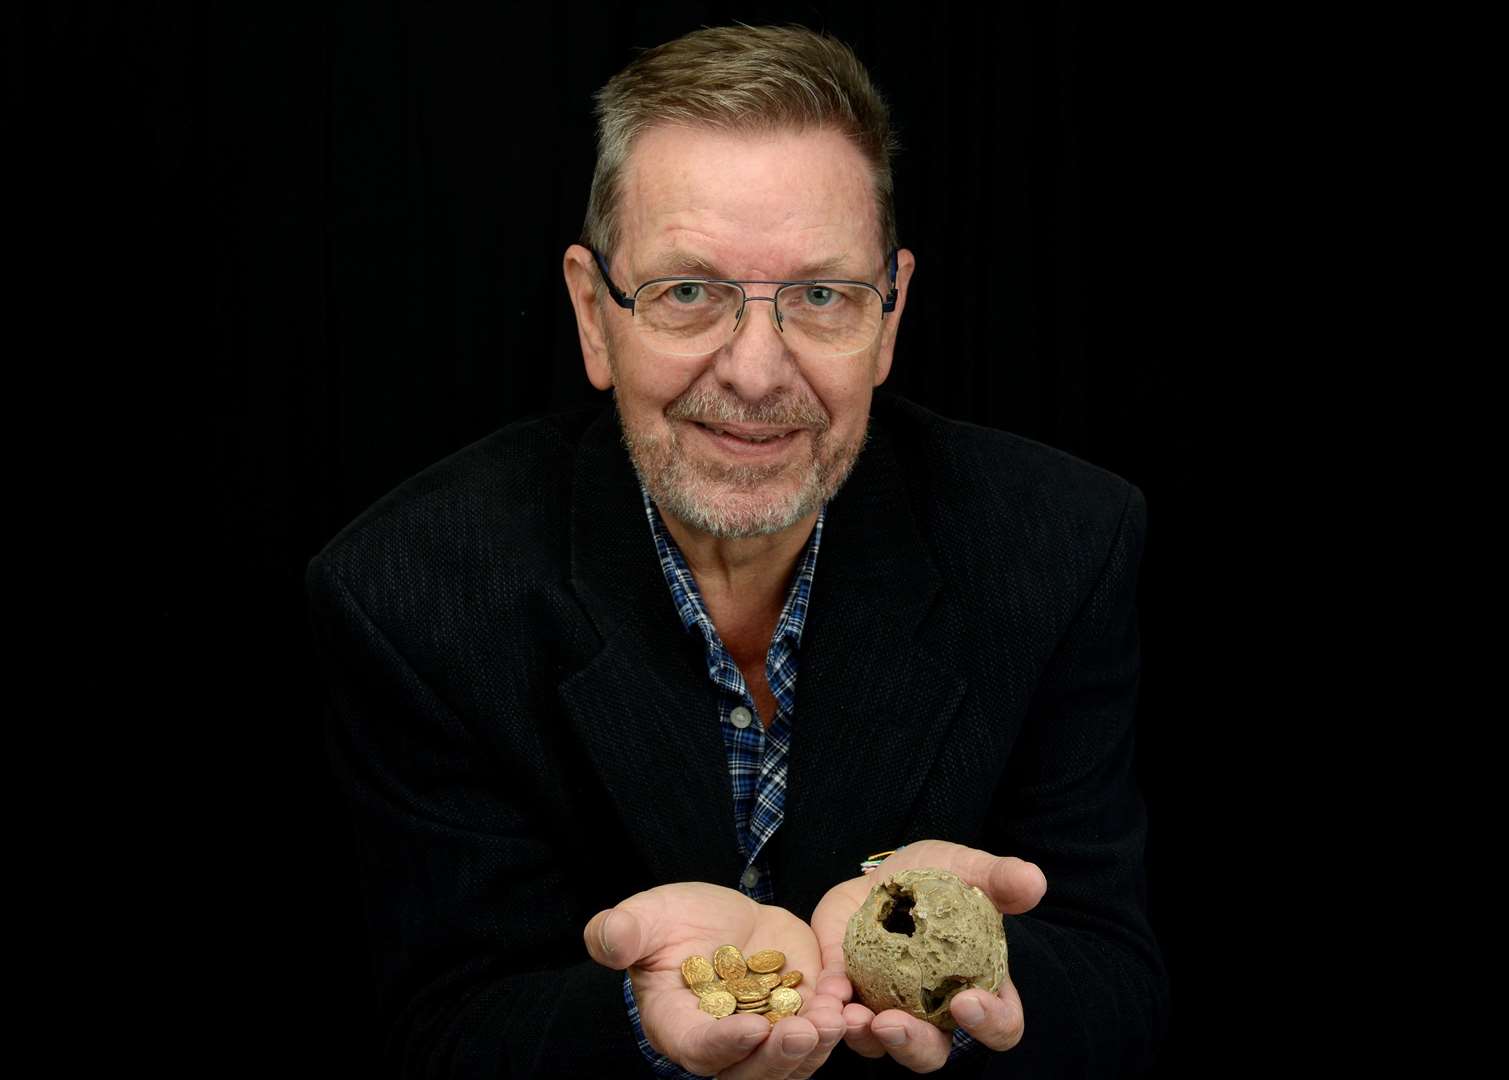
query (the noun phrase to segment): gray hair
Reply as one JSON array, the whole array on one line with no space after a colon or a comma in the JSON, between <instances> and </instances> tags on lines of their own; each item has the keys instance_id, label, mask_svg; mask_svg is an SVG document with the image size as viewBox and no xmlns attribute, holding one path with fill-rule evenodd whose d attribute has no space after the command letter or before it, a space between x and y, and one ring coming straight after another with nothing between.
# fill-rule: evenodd
<instances>
[{"instance_id":1,"label":"gray hair","mask_svg":"<svg viewBox=\"0 0 1509 1080\"><path fill-rule=\"evenodd\" d=\"M636 138L650 127L671 124L731 131L760 132L832 128L849 139L869 163L873 177L882 252L897 246L891 156L899 148L889 124L888 107L851 48L836 39L799 26L704 28L646 51L613 77L595 96L598 125L598 151L582 242L609 255L621 240L619 215L623 170Z\"/></svg>"}]
</instances>

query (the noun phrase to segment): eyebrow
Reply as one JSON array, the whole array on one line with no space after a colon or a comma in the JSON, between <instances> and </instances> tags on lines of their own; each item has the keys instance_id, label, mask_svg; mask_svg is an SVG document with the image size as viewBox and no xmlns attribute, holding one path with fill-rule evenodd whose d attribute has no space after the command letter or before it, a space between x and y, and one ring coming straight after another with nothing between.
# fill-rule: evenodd
<instances>
[{"instance_id":1,"label":"eyebrow","mask_svg":"<svg viewBox=\"0 0 1509 1080\"><path fill-rule=\"evenodd\" d=\"M647 275L644 280L680 274L686 274L717 279L731 280L730 276L709 261L694 253L677 249L658 254L646 262L656 270ZM798 267L789 280L810 280L843 276L843 272L850 262L846 255L837 255Z\"/></svg>"}]
</instances>

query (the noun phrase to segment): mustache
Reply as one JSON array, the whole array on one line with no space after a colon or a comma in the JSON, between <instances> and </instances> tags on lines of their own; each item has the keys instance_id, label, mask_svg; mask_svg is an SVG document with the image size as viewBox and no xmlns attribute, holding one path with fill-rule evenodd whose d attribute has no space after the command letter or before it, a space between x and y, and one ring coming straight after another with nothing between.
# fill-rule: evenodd
<instances>
[{"instance_id":1,"label":"mustache","mask_svg":"<svg viewBox=\"0 0 1509 1080\"><path fill-rule=\"evenodd\" d=\"M703 388L692 388L677 398L664 410L667 419L700 422L740 423L808 428L819 434L827 431L831 424L830 416L815 399L790 393L781 393L752 404L742 402L736 397Z\"/></svg>"}]
</instances>

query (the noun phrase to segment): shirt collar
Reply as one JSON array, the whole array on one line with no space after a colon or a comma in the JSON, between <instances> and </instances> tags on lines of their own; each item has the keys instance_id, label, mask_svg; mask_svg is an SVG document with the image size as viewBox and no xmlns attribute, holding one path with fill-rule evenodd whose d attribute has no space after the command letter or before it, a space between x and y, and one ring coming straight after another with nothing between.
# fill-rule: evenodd
<instances>
[{"instance_id":1,"label":"shirt collar","mask_svg":"<svg viewBox=\"0 0 1509 1080\"><path fill-rule=\"evenodd\" d=\"M641 482L640 489L647 517L663 573L683 626L689 632L700 632L709 647L722 648L722 644L707 613L694 577L677 545L667 529L655 503ZM772 647L784 642L794 649L799 646L804 628L826 512L826 503L819 508L815 524L802 552L772 639Z\"/></svg>"}]
</instances>

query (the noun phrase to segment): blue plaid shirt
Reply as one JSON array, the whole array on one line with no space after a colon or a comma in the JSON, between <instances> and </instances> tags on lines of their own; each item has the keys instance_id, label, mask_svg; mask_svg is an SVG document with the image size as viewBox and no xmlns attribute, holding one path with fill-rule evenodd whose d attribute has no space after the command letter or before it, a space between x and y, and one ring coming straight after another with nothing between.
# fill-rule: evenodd
<instances>
[{"instance_id":1,"label":"blue plaid shirt","mask_svg":"<svg viewBox=\"0 0 1509 1080\"><path fill-rule=\"evenodd\" d=\"M761 903L773 902L774 894L764 848L782 822L799 653L826 511L822 506L803 552L767 652L765 674L777 708L768 730L763 725L742 673L722 642L704 606L695 579L647 491L640 486L646 513L663 574L685 631L701 635L705 645L708 676L718 691L718 724L722 732L732 786L736 835L744 868L737 885L741 892ZM645 1038L627 970L623 982L625 1002L639 1048L657 1076L685 1080L695 1077L655 1051ZM972 1041L962 1030L956 1032L951 1059Z\"/></svg>"},{"instance_id":2,"label":"blue plaid shirt","mask_svg":"<svg viewBox=\"0 0 1509 1080\"><path fill-rule=\"evenodd\" d=\"M736 834L744 866L737 888L761 904L775 899L764 848L782 822L800 645L824 523L825 507L819 510L817 521L801 555L767 654L765 673L778 708L767 731L740 669L723 644L703 604L696 581L647 492L641 492L663 574L685 631L700 635L704 643L708 676L718 691L718 721L723 737L732 785Z\"/></svg>"}]
</instances>

